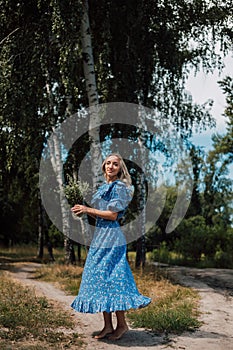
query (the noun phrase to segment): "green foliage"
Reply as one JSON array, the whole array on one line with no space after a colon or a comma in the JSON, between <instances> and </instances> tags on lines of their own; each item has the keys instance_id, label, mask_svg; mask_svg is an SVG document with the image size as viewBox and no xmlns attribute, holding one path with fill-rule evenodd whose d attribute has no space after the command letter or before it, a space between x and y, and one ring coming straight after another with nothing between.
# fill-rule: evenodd
<instances>
[{"instance_id":1,"label":"green foliage","mask_svg":"<svg viewBox=\"0 0 233 350\"><path fill-rule=\"evenodd\" d=\"M203 217L201 216L195 216L197 217L192 217L188 219L183 220L179 226L178 231L179 229L180 238L175 241L174 247L175 251L183 255L184 259L186 260L190 259L196 262L200 261L203 250L204 245L206 240L208 236L208 230Z\"/></svg>"},{"instance_id":2,"label":"green foliage","mask_svg":"<svg viewBox=\"0 0 233 350\"><path fill-rule=\"evenodd\" d=\"M221 138L218 134L213 140L216 151L226 156L225 162L230 165L233 161L233 78L228 76L223 81L219 83L223 91L226 96L226 99L227 105L224 113L227 118L227 134L222 137Z\"/></svg>"},{"instance_id":3,"label":"green foliage","mask_svg":"<svg viewBox=\"0 0 233 350\"><path fill-rule=\"evenodd\" d=\"M219 268L233 268L233 229L229 228L226 233L225 231L224 234L224 244L220 244L218 243L215 250L215 254L213 258L214 263L214 267L215 266Z\"/></svg>"},{"instance_id":4,"label":"green foliage","mask_svg":"<svg viewBox=\"0 0 233 350\"><path fill-rule=\"evenodd\" d=\"M190 149L190 155L192 160L193 172L193 191L190 204L186 216L172 234L168 235L165 234L166 224L176 199L176 195L171 186L168 190L168 195L166 199L165 207L155 226L147 233L148 241L151 247L160 245L161 249L153 250L152 257L157 261L184 264L193 264L201 266L223 267L227 268L232 266L233 257L232 248L232 223L233 209L232 204L233 194L232 190L233 182L228 176L229 166L232 162L233 156L232 139L233 135L232 120L232 107L233 103L232 84L232 79L228 76L224 81L220 83L226 95L227 105L225 114L228 119L227 124L227 131L225 135L214 135L213 140L213 148L206 155L204 151L193 146ZM164 245L159 243L162 241L166 242L167 249L164 252Z\"/></svg>"},{"instance_id":5,"label":"green foliage","mask_svg":"<svg viewBox=\"0 0 233 350\"><path fill-rule=\"evenodd\" d=\"M85 87L80 27L82 15L82 2L65 0L6 1L0 0L0 40L1 44L0 57L1 64L0 81L0 98L2 102L0 110L0 208L2 215L0 224L3 229L0 238L3 243L36 240L38 229L38 171L41 154L46 138L54 127L80 108L87 106L87 97ZM177 131L187 136L191 134L194 127L200 129L212 124L210 114L206 106L196 106L184 90L184 83L191 68L199 69L203 67L206 72L221 67L221 56L216 51L215 46L218 42L224 56L231 47L232 29L231 2L168 0L164 1L132 0L124 2L100 0L89 2L90 9L89 13L92 35L98 93L101 102L121 101L141 103L160 112L165 119L177 126ZM225 83L224 91L230 91ZM222 147L228 145L225 138Z\"/></svg>"},{"instance_id":6,"label":"green foliage","mask_svg":"<svg viewBox=\"0 0 233 350\"><path fill-rule=\"evenodd\" d=\"M56 226L52 224L49 228L48 231L48 236L49 240L51 243L53 247L63 247L64 243L64 237L62 233L58 230Z\"/></svg>"},{"instance_id":7,"label":"green foliage","mask_svg":"<svg viewBox=\"0 0 233 350\"><path fill-rule=\"evenodd\" d=\"M206 222L210 225L218 225L225 226L226 230L231 225L233 212L232 202L233 198L233 181L227 176L229 173L229 165L231 165L233 161L233 112L232 108L233 104L233 96L232 92L233 82L232 78L226 77L220 84L226 96L227 105L225 111L225 115L227 119L227 131L225 135L214 135L212 139L213 141L213 149L208 154L206 160L206 165L204 171L204 175L205 189L203 194L204 198L203 214L206 218Z\"/></svg>"},{"instance_id":8,"label":"green foliage","mask_svg":"<svg viewBox=\"0 0 233 350\"><path fill-rule=\"evenodd\" d=\"M164 241L160 244L159 248L153 250L150 256L150 259L157 262L168 263L169 263L170 257L170 252L165 241Z\"/></svg>"},{"instance_id":9,"label":"green foliage","mask_svg":"<svg viewBox=\"0 0 233 350\"><path fill-rule=\"evenodd\" d=\"M148 250L152 250L156 247L160 246L161 242L165 241L169 243L169 241L173 239L173 233L168 236L167 236L166 232L166 228L168 220L170 216L175 205L177 194L177 190L175 186L167 186L166 189L166 200L165 205L160 215L158 215L160 208L155 206L155 215L159 217L156 223L156 225L152 226L146 235L147 243ZM153 197L153 193L151 196L151 200L155 202L155 200ZM164 200L162 198L163 194L161 194L161 197L159 201L160 201ZM158 197L159 190L159 188L156 194Z\"/></svg>"},{"instance_id":10,"label":"green foliage","mask_svg":"<svg viewBox=\"0 0 233 350\"><path fill-rule=\"evenodd\" d=\"M173 243L168 245L165 241L161 243L159 247L148 253L148 259L156 262L180 265L188 265L200 267L233 268L233 230L229 227L226 231L225 227L218 226L216 225L211 227L205 224L204 218L201 216L196 216L182 221L178 228L179 235Z\"/></svg>"},{"instance_id":11,"label":"green foliage","mask_svg":"<svg viewBox=\"0 0 233 350\"><path fill-rule=\"evenodd\" d=\"M179 227L179 231L180 237L175 241L174 248L175 251L183 256L184 261L190 260L194 262L200 262L203 257L207 260L215 261L218 266L217 258L221 252L227 254L228 248L232 242L232 238L228 231L223 227L215 225L216 226L211 227L205 224L205 219L201 216L197 216L187 219L183 220ZM232 259L232 255L228 255L229 260ZM226 264L225 267L229 267Z\"/></svg>"}]
</instances>

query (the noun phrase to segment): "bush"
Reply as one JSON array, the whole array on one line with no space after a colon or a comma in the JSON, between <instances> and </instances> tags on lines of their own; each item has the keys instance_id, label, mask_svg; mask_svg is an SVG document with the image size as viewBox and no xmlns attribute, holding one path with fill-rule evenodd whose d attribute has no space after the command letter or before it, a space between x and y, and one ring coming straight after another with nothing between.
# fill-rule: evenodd
<instances>
[{"instance_id":1,"label":"bush","mask_svg":"<svg viewBox=\"0 0 233 350\"><path fill-rule=\"evenodd\" d=\"M162 242L159 248L153 250L150 255L150 259L153 261L155 261L163 263L169 263L169 258L170 254L168 248L166 244L166 242Z\"/></svg>"},{"instance_id":2,"label":"bush","mask_svg":"<svg viewBox=\"0 0 233 350\"><path fill-rule=\"evenodd\" d=\"M202 216L196 216L188 219L183 220L181 224L179 225L178 230L180 238L175 241L174 247L175 251L182 255L186 261L187 260L190 259L196 262L200 261L201 257L204 252L205 247L208 235L208 229Z\"/></svg>"}]
</instances>

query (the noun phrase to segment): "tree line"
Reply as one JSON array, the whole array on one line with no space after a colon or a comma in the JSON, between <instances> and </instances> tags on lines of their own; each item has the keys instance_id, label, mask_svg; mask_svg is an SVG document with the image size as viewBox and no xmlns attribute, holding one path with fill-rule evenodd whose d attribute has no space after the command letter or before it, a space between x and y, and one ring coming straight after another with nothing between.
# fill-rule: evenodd
<instances>
[{"instance_id":1,"label":"tree line","mask_svg":"<svg viewBox=\"0 0 233 350\"><path fill-rule=\"evenodd\" d=\"M152 1L148 0L110 1L39 0L19 1L0 1L1 21L1 51L0 55L1 65L0 83L1 105L0 117L1 135L1 167L0 179L1 231L0 240L4 244L36 241L39 235L47 241L54 239L56 230L46 216L43 210L38 185L39 164L43 148L47 138L57 126L78 110L93 104L122 101L144 105L157 111L166 122L175 125L179 134L188 141L194 128L201 130L215 124L207 105L200 106L194 103L184 88L190 69L204 69L207 73L217 67L221 69L223 56L230 51L232 40L231 1L216 2L200 0L189 2L182 0ZM232 82L230 77L221 83L227 99L226 114L229 120L228 131L224 137L218 136L214 143L214 150L207 155L189 145L194 167L194 190L188 216L192 218L198 215L204 218L206 226L216 225L216 217L222 216L226 225L230 228L229 180L224 176L228 165L232 160L232 135L231 90ZM162 222L167 214L165 209L155 229L163 235ZM95 84L95 98L91 102L89 89L91 84ZM90 63L92 57L93 69L89 73L85 67ZM95 79L94 83L86 84L92 73ZM90 38L91 52L87 51L87 42ZM220 54L215 48L220 43ZM110 139L115 132L109 131ZM68 253L68 260L74 259ZM72 243L68 241L68 251ZM39 241L43 248L43 240ZM143 257L138 260L143 263Z\"/></svg>"}]
</instances>

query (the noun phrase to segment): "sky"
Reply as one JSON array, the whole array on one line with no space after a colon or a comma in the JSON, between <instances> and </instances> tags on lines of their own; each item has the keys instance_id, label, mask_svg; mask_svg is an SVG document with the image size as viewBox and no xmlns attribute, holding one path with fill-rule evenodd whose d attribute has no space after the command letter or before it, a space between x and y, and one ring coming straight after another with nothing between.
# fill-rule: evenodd
<instances>
[{"instance_id":1,"label":"sky","mask_svg":"<svg viewBox=\"0 0 233 350\"><path fill-rule=\"evenodd\" d=\"M187 91L190 92L193 98L194 102L201 104L205 103L205 102L210 99L214 101L212 109L212 113L216 121L216 127L211 129L207 130L201 134L194 134L193 140L196 144L198 143L199 145L209 147L211 143L211 135L216 132L225 134L226 128L226 118L222 115L226 106L225 96L217 82L224 79L223 78L228 75L233 76L233 57L229 55L224 59L225 67L219 76L217 69L212 73L207 74L200 72L195 75L191 73L189 79L187 80L186 87Z\"/></svg>"},{"instance_id":2,"label":"sky","mask_svg":"<svg viewBox=\"0 0 233 350\"><path fill-rule=\"evenodd\" d=\"M202 104L206 102L206 101L210 99L214 101L211 111L216 121L216 128L208 129L200 134L194 133L192 140L195 145L202 146L207 152L211 147L212 143L211 136L215 133L225 134L226 130L226 119L223 115L226 104L225 96L217 82L227 76L233 76L233 55L228 55L224 60L225 67L219 76L217 69L212 73L207 74L200 72L195 75L191 73L186 85L186 89L192 96L195 103ZM230 167L230 172L229 176L233 179L233 164Z\"/></svg>"}]
</instances>

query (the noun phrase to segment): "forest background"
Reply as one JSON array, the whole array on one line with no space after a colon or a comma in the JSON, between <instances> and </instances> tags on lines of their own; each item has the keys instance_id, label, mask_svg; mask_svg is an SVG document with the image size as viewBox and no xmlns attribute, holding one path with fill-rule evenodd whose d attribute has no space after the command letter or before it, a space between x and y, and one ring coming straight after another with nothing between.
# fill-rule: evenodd
<instances>
[{"instance_id":1,"label":"forest background","mask_svg":"<svg viewBox=\"0 0 233 350\"><path fill-rule=\"evenodd\" d=\"M79 110L102 103L121 102L140 104L156 111L161 117L161 121L175 126L179 135L185 140L193 168L193 190L190 204L184 219L171 233L166 234L166 226L176 201L176 185L168 185L165 206L158 220L148 230L146 219L141 224L142 237L128 246L128 250L137 250L136 265L144 264L146 250L152 260L220 267L232 267L233 254L232 199L232 181L227 174L233 158L233 80L228 75L219 83L226 98L225 112L227 127L225 135L214 135L212 150L207 152L192 143L191 138L194 131L201 132L214 125L210 101L202 105L195 104L184 88L192 69L210 73L215 69L222 70L224 57L232 52L233 22L231 1L180 0L95 1L54 0L48 1L37 0L21 1L0 1L1 21L1 51L0 55L1 67L0 83L1 105L0 115L1 137L0 195L1 223L0 244L6 246L21 244L38 244L38 257L43 258L43 246L65 247L64 254L67 263L75 263L75 245L80 253L80 245L58 230L47 216L40 198L39 183L39 166L45 142L57 126ZM74 193L79 197L80 191L75 184L80 161L91 148L90 140L98 136L90 134L84 145L77 144L72 148L71 155L65 165L65 180L63 184L68 198ZM145 199L145 180L131 162L133 182L140 195L135 200L135 205L140 207ZM103 135L109 140L117 133L123 136L123 130L114 129L114 125ZM151 151L156 151L160 146L144 133L144 143L150 143ZM93 157L93 174L101 162L102 155ZM80 230L85 228L85 221ZM137 137L132 133L131 138Z\"/></svg>"}]
</instances>

